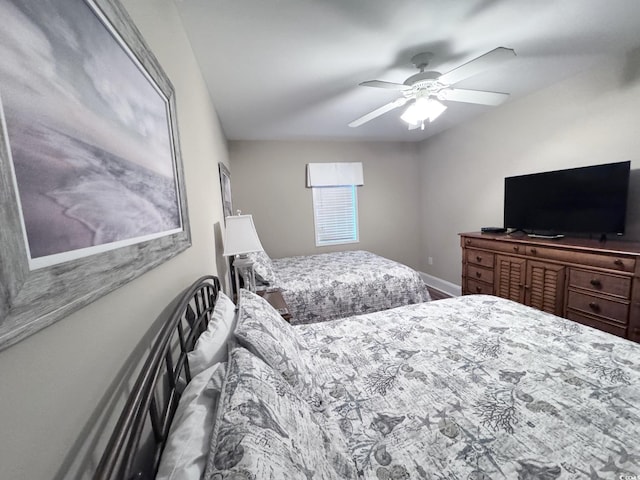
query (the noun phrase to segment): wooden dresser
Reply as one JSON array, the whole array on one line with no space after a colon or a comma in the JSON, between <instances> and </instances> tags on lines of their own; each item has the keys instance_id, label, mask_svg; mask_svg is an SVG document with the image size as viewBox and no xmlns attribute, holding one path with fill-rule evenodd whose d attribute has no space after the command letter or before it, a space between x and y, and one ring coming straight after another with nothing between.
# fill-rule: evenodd
<instances>
[{"instance_id":1,"label":"wooden dresser","mask_svg":"<svg viewBox=\"0 0 640 480\"><path fill-rule=\"evenodd\" d=\"M461 237L462 257L462 294L491 294L510 299L640 343L640 244L616 240L603 242L595 240L575 238L565 238L557 240L533 239L523 235L472 233L462 233Z\"/></svg>"}]
</instances>

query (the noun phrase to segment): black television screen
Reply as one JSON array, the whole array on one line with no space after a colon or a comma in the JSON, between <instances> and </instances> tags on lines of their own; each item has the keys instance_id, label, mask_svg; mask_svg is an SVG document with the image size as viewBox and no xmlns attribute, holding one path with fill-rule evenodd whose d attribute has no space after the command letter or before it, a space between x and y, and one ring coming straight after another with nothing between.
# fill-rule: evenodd
<instances>
[{"instance_id":1,"label":"black television screen","mask_svg":"<svg viewBox=\"0 0 640 480\"><path fill-rule=\"evenodd\" d=\"M526 175L505 178L504 217L504 228L521 229L528 233L563 234L624 234L630 169L630 161L615 163Z\"/></svg>"}]
</instances>

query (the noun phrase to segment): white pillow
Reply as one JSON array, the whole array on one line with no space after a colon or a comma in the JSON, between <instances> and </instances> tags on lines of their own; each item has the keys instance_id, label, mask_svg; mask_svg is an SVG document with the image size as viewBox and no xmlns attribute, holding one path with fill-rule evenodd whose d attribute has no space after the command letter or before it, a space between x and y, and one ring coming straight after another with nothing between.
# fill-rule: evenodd
<instances>
[{"instance_id":1,"label":"white pillow","mask_svg":"<svg viewBox=\"0 0 640 480\"><path fill-rule=\"evenodd\" d=\"M213 430L218 401L224 380L226 364L222 363L217 363L193 378L184 391L176 411L170 430L169 437L162 456L156 480L199 480L204 473L210 446L210 438Z\"/></svg>"},{"instance_id":2,"label":"white pillow","mask_svg":"<svg viewBox=\"0 0 640 480\"><path fill-rule=\"evenodd\" d=\"M226 361L228 356L227 341L233 337L233 331L235 327L235 304L221 291L219 291L212 317L209 322L207 330L202 333L195 344L193 351L188 353L188 358L189 366L192 377L194 377L204 370L215 363Z\"/></svg>"}]
</instances>

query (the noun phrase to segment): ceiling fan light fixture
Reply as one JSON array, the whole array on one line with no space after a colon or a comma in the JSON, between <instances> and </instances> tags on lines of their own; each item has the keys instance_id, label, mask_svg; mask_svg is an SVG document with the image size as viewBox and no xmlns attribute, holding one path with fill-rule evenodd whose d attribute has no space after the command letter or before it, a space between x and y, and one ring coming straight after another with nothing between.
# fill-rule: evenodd
<instances>
[{"instance_id":1,"label":"ceiling fan light fixture","mask_svg":"<svg viewBox=\"0 0 640 480\"><path fill-rule=\"evenodd\" d=\"M427 119L431 122L441 115L447 108L447 107L435 99L429 98L421 97L409 106L401 116L402 120L412 125L417 125L422 123Z\"/></svg>"}]
</instances>

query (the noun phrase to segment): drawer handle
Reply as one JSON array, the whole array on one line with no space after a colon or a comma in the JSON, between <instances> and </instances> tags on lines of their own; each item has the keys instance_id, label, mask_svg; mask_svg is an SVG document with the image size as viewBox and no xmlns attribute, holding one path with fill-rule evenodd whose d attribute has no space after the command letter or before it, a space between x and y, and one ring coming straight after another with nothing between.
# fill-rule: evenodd
<instances>
[{"instance_id":1,"label":"drawer handle","mask_svg":"<svg viewBox=\"0 0 640 480\"><path fill-rule=\"evenodd\" d=\"M483 289L479 286L476 286L476 292L480 293L482 290Z\"/></svg>"},{"instance_id":2,"label":"drawer handle","mask_svg":"<svg viewBox=\"0 0 640 480\"><path fill-rule=\"evenodd\" d=\"M479 255L477 255L476 258L477 261L480 262L482 261L482 257Z\"/></svg>"},{"instance_id":3,"label":"drawer handle","mask_svg":"<svg viewBox=\"0 0 640 480\"><path fill-rule=\"evenodd\" d=\"M591 302L590 301L589 306L593 311L598 312L600 311L600 307L598 303L595 302Z\"/></svg>"},{"instance_id":4,"label":"drawer handle","mask_svg":"<svg viewBox=\"0 0 640 480\"><path fill-rule=\"evenodd\" d=\"M481 278L482 274L481 272L477 271L476 272L476 276L477 278Z\"/></svg>"},{"instance_id":5,"label":"drawer handle","mask_svg":"<svg viewBox=\"0 0 640 480\"><path fill-rule=\"evenodd\" d=\"M519 246L513 246L514 251L518 252L517 251L519 250Z\"/></svg>"},{"instance_id":6,"label":"drawer handle","mask_svg":"<svg viewBox=\"0 0 640 480\"><path fill-rule=\"evenodd\" d=\"M602 285L601 281L597 278L594 278L590 280L590 282L593 287L600 288Z\"/></svg>"},{"instance_id":7,"label":"drawer handle","mask_svg":"<svg viewBox=\"0 0 640 480\"><path fill-rule=\"evenodd\" d=\"M621 267L622 265L623 267L623 261L620 259L616 259L614 262L614 264Z\"/></svg>"},{"instance_id":8,"label":"drawer handle","mask_svg":"<svg viewBox=\"0 0 640 480\"><path fill-rule=\"evenodd\" d=\"M469 245L472 243L470 239L466 239L466 244Z\"/></svg>"},{"instance_id":9,"label":"drawer handle","mask_svg":"<svg viewBox=\"0 0 640 480\"><path fill-rule=\"evenodd\" d=\"M531 248L531 253L535 255L537 253L537 249L534 247L535 248Z\"/></svg>"}]
</instances>

